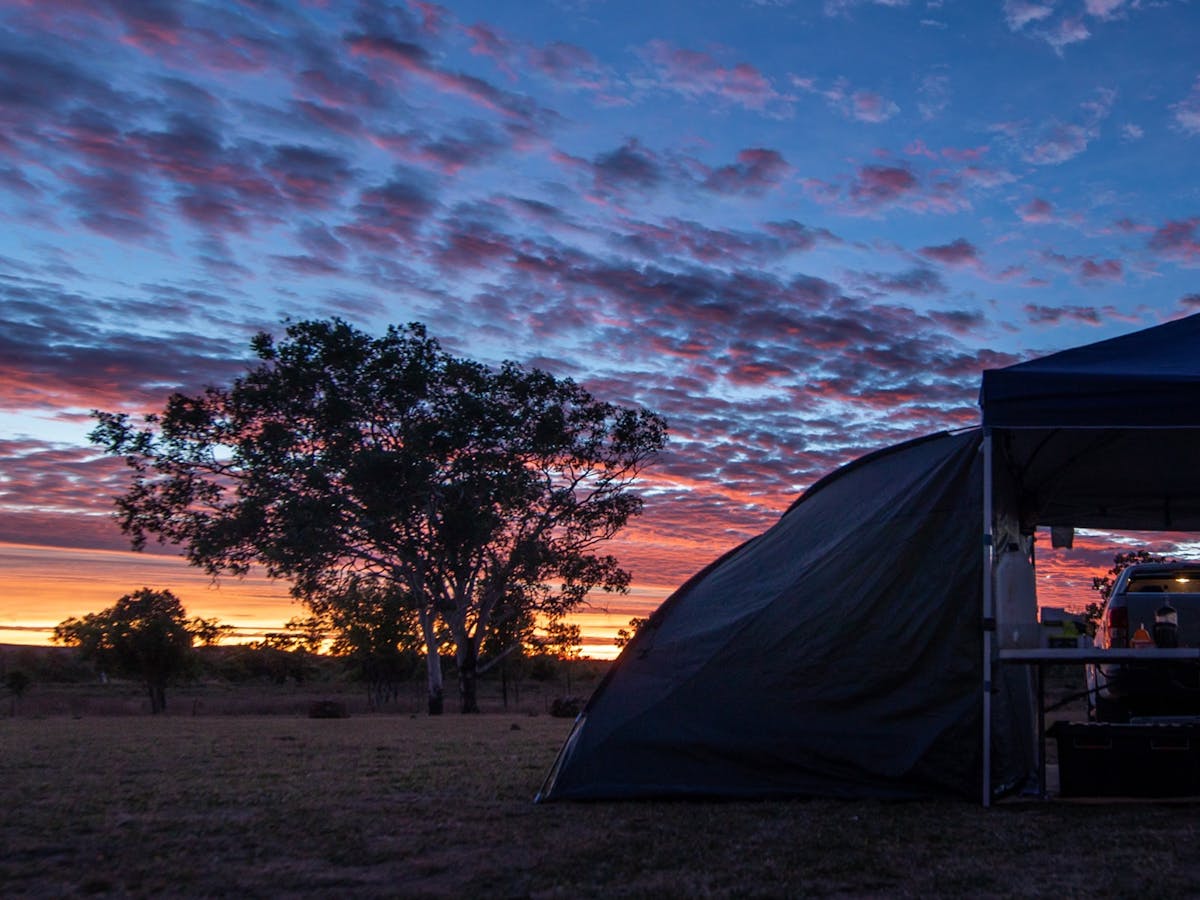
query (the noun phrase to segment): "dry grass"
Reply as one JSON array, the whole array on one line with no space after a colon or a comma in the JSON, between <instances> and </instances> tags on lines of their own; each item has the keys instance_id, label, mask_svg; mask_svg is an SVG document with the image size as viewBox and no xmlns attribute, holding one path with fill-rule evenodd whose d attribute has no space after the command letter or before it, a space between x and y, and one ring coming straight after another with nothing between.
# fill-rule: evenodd
<instances>
[{"instance_id":1,"label":"dry grass","mask_svg":"<svg viewBox=\"0 0 1200 900\"><path fill-rule=\"evenodd\" d=\"M486 896L490 897L725 896L1133 895L1194 896L1200 879L1196 807L1156 804L1027 803L984 810L963 801L908 803L826 801L743 803L613 803L532 805L531 800L570 723L545 716L357 716L341 720L245 715L192 717L94 716L0 719L0 896Z\"/></svg>"}]
</instances>

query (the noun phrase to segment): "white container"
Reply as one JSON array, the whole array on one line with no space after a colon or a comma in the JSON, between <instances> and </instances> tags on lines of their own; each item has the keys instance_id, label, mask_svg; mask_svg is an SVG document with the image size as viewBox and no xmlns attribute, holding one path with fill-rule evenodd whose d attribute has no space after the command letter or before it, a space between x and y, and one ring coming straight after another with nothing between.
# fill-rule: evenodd
<instances>
[{"instance_id":1,"label":"white container","mask_svg":"<svg viewBox=\"0 0 1200 900\"><path fill-rule=\"evenodd\" d=\"M1028 557L1016 543L1009 543L1000 554L994 572L995 613L998 643L1001 649L1038 649L1041 644L1041 628L1037 619L1036 579L1034 569Z\"/></svg>"}]
</instances>

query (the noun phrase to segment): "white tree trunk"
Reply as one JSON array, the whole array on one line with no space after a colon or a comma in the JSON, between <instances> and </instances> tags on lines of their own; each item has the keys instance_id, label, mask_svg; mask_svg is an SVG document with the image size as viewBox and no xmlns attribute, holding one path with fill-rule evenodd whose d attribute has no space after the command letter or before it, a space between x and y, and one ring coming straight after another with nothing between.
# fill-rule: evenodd
<instances>
[{"instance_id":1,"label":"white tree trunk","mask_svg":"<svg viewBox=\"0 0 1200 900\"><path fill-rule=\"evenodd\" d=\"M426 654L428 689L428 711L430 715L440 715L444 710L444 688L438 641L435 632L433 618L422 611L418 617L426 647Z\"/></svg>"}]
</instances>

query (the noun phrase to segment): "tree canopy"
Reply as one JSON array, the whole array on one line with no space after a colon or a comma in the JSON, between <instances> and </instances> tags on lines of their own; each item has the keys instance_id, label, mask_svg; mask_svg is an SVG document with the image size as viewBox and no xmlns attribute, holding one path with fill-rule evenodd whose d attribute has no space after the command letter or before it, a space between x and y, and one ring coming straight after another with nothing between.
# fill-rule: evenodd
<instances>
[{"instance_id":1,"label":"tree canopy","mask_svg":"<svg viewBox=\"0 0 1200 900\"><path fill-rule=\"evenodd\" d=\"M80 618L69 618L55 627L52 638L55 642L79 648L82 656L112 674L141 680L147 689L152 713L164 712L166 703L165 691L168 684L187 668L195 633L222 628L213 621L198 619L189 621L179 599L171 591L143 588L119 599L113 606Z\"/></svg>"},{"instance_id":2,"label":"tree canopy","mask_svg":"<svg viewBox=\"0 0 1200 900\"><path fill-rule=\"evenodd\" d=\"M476 666L482 642L508 618L531 613L554 620L584 602L591 590L625 591L631 575L600 547L642 509L642 500L629 488L666 443L666 423L654 412L600 401L574 381L508 362L495 369L449 354L416 322L373 337L336 318L289 324L282 342L262 332L251 343L259 362L229 388L210 387L197 395L171 394L164 409L137 426L124 414L97 412L92 441L123 457L133 469L129 490L117 501L121 526L139 549L149 536L181 545L188 559L211 574L242 574L258 563L272 576L292 580L294 595L318 607L355 595L354 587L363 577L409 598L425 644L432 712L441 711L442 687L438 653L447 633L455 651L464 711L474 711Z\"/></svg>"}]
</instances>

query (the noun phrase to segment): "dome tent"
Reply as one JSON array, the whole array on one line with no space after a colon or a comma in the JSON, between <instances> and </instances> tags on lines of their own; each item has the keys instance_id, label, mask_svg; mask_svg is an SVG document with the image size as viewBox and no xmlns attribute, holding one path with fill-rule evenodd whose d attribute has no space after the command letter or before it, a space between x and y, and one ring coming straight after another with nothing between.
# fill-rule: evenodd
<instances>
[{"instance_id":1,"label":"dome tent","mask_svg":"<svg viewBox=\"0 0 1200 900\"><path fill-rule=\"evenodd\" d=\"M625 649L578 719L538 795L541 800L687 796L750 797L804 795L912 797L943 793L988 799L1028 780L1034 772L1033 703L1023 668L996 666L991 614L992 533L1012 525L1027 535L1036 524L1182 530L1200 525L1200 369L1200 315L983 375L983 428L914 440L849 463L812 487L768 531L726 554L675 591Z\"/></svg>"}]
</instances>

